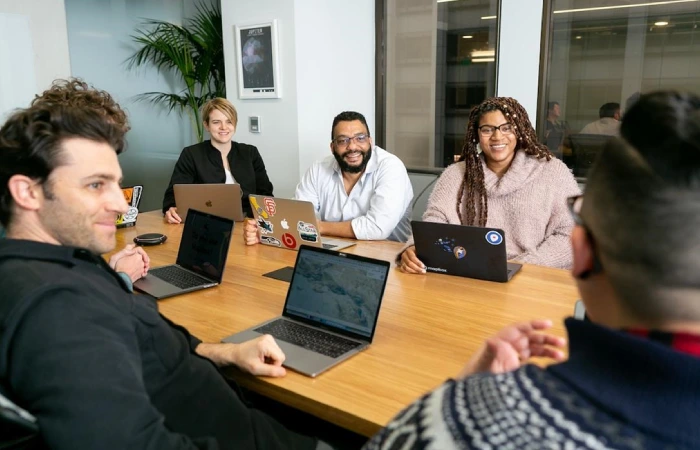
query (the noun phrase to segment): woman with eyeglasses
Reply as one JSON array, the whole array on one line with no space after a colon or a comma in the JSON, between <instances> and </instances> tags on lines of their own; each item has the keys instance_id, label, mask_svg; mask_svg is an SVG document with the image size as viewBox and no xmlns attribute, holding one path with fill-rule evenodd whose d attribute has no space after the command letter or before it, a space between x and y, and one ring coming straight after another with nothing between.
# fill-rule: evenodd
<instances>
[{"instance_id":1,"label":"woman with eyeglasses","mask_svg":"<svg viewBox=\"0 0 700 450\"><path fill-rule=\"evenodd\" d=\"M170 223L181 223L183 218L178 215L173 188L174 184L203 184L214 183L239 184L244 198L243 205L244 212L251 216L250 206L247 200L249 194L273 195L273 186L268 177L263 160L257 148L254 146L233 141L237 123L237 111L231 102L223 98L213 98L202 107L202 120L212 139L184 148L176 164L168 187L165 191L162 210L166 221Z\"/></svg>"},{"instance_id":2,"label":"woman with eyeglasses","mask_svg":"<svg viewBox=\"0 0 700 450\"><path fill-rule=\"evenodd\" d=\"M569 168L553 156L546 146L538 141L526 111L515 99L506 97L488 98L471 111L460 161L446 168L436 183L423 216L423 221L500 228L505 232L507 258L520 262L568 269L573 264L569 239L574 223L568 211L566 199L581 192ZM401 270L408 273L425 273L425 266L416 255L415 247L411 245L402 252L398 262Z\"/></svg>"}]
</instances>

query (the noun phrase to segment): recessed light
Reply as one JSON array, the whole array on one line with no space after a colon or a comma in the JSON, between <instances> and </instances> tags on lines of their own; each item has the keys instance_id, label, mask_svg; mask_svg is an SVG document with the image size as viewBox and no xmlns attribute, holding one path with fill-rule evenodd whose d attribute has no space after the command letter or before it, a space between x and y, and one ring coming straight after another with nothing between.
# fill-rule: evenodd
<instances>
[{"instance_id":1,"label":"recessed light","mask_svg":"<svg viewBox=\"0 0 700 450\"><path fill-rule=\"evenodd\" d=\"M483 16L482 15L481 20L490 20L495 19L498 17L495 15L491 16Z\"/></svg>"},{"instance_id":2,"label":"recessed light","mask_svg":"<svg viewBox=\"0 0 700 450\"><path fill-rule=\"evenodd\" d=\"M472 39L473 37L473 35L463 35L462 38L465 39Z\"/></svg>"},{"instance_id":3,"label":"recessed light","mask_svg":"<svg viewBox=\"0 0 700 450\"><path fill-rule=\"evenodd\" d=\"M582 36L578 35L579 36L575 36L575 39L580 40L578 39L582 39Z\"/></svg>"},{"instance_id":4,"label":"recessed light","mask_svg":"<svg viewBox=\"0 0 700 450\"><path fill-rule=\"evenodd\" d=\"M670 23L666 21L658 21L653 24L656 26L666 26Z\"/></svg>"}]
</instances>

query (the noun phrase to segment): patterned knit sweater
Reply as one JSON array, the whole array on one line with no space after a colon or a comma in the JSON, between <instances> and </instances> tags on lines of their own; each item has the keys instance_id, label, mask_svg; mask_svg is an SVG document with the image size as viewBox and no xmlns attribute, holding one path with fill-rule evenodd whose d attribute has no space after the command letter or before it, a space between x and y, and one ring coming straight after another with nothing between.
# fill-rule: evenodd
<instances>
[{"instance_id":1,"label":"patterned knit sweater","mask_svg":"<svg viewBox=\"0 0 700 450\"><path fill-rule=\"evenodd\" d=\"M572 262L570 236L574 223L567 206L566 198L581 193L571 172L566 165L557 159L550 160L538 159L518 150L508 171L500 178L488 168L482 156L487 194L488 214L486 226L504 229L505 233L507 256L510 260L559 268L571 268ZM424 221L454 224L460 224L456 208L458 196L465 172L465 162L460 162L447 167L438 180L431 194L423 217ZM464 198L460 202L464 218Z\"/></svg>"},{"instance_id":2,"label":"patterned knit sweater","mask_svg":"<svg viewBox=\"0 0 700 450\"><path fill-rule=\"evenodd\" d=\"M544 369L529 364L514 372L498 375L478 374L459 381L450 380L403 411L365 445L365 450L393 450L426 449L434 450L475 449L700 449L700 358L679 352L654 341L582 322L567 319L570 341L570 356L567 362Z\"/></svg>"}]
</instances>

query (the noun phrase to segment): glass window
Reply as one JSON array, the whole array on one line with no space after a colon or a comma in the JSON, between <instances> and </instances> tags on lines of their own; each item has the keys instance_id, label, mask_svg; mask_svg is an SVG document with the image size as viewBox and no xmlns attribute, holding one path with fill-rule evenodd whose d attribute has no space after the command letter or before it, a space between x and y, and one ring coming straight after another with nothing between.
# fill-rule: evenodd
<instances>
[{"instance_id":1,"label":"glass window","mask_svg":"<svg viewBox=\"0 0 700 450\"><path fill-rule=\"evenodd\" d=\"M401 158L409 169L444 167L455 161L460 155L469 111L487 97L495 95L497 27L497 0L386 0L385 19L386 26L385 111L385 147Z\"/></svg>"},{"instance_id":2,"label":"glass window","mask_svg":"<svg viewBox=\"0 0 700 450\"><path fill-rule=\"evenodd\" d=\"M700 35L697 24L700 19L700 1L631 1L609 0L553 0L550 36L551 44L546 67L546 107L540 112L541 136L552 152L563 159L573 170L576 176L584 177L594 158L609 137L619 134L619 120L641 93L662 89L673 89L700 92Z\"/></svg>"}]
</instances>

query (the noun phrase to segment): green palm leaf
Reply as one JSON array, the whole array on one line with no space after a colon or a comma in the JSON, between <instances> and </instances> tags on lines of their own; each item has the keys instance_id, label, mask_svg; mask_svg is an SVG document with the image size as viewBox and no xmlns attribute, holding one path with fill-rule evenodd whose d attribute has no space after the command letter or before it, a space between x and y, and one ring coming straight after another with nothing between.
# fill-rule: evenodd
<instances>
[{"instance_id":1,"label":"green palm leaf","mask_svg":"<svg viewBox=\"0 0 700 450\"><path fill-rule=\"evenodd\" d=\"M128 69L135 70L145 66L155 67L161 73L172 73L184 83L185 89L180 94L151 92L138 95L137 100L166 106L169 111L187 112L191 119L199 141L203 140L203 127L200 117L200 108L208 99L226 96L223 48L222 19L220 8L201 1L196 6L197 13L186 25L182 26L159 20L145 19L141 24L141 28L131 38L138 46L137 51L125 61Z\"/></svg>"}]
</instances>

